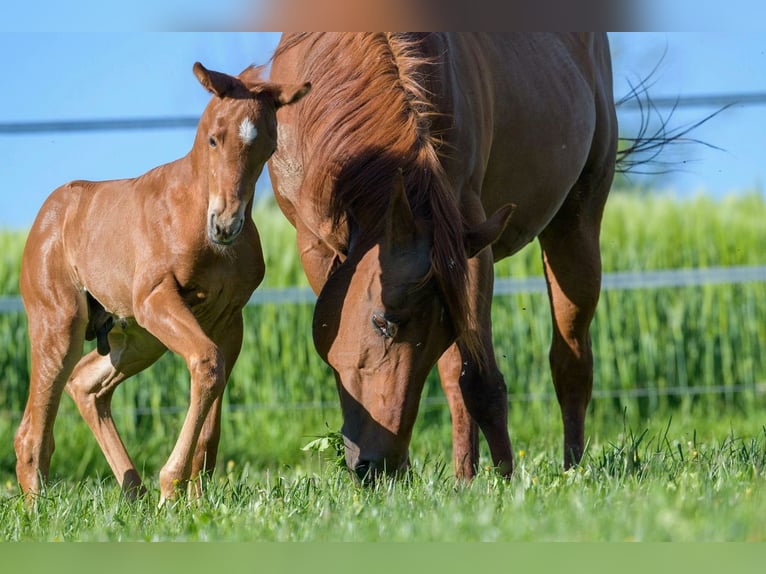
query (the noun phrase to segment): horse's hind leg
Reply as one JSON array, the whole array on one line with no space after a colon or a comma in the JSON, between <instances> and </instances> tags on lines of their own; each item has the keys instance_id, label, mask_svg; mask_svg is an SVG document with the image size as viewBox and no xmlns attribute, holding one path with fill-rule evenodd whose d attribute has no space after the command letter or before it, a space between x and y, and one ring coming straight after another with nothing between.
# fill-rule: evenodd
<instances>
[{"instance_id":1,"label":"horse's hind leg","mask_svg":"<svg viewBox=\"0 0 766 574\"><path fill-rule=\"evenodd\" d=\"M109 335L110 354L105 356L100 355L96 349L82 358L75 368L66 386L66 390L75 402L81 414L93 433L113 472L127 497L132 499L144 493L140 477L119 435L111 415L111 401L114 390L121 382L144 369L156 361L166 350L164 346L148 334L138 333L129 334L123 331L112 331Z\"/></svg>"},{"instance_id":2,"label":"horse's hind leg","mask_svg":"<svg viewBox=\"0 0 766 574\"><path fill-rule=\"evenodd\" d=\"M576 187L557 215L540 236L545 274L553 322L553 334L549 357L555 389L561 411L564 430L564 467L568 468L580 461L584 451L585 413L591 397L593 378L593 359L589 329L599 297L601 280L601 261L599 243L600 221L611 175L590 190L593 195L587 196Z\"/></svg>"},{"instance_id":3,"label":"horse's hind leg","mask_svg":"<svg viewBox=\"0 0 766 574\"><path fill-rule=\"evenodd\" d=\"M39 493L43 482L48 478L52 454L55 448L53 430L62 392L70 373L81 356L87 318L86 300L76 294L59 291L49 283L50 293L28 290L25 299L30 342L31 362L29 397L14 442L17 460L16 472L19 485L25 494Z\"/></svg>"},{"instance_id":4,"label":"horse's hind leg","mask_svg":"<svg viewBox=\"0 0 766 574\"><path fill-rule=\"evenodd\" d=\"M478 426L471 416L465 404L459 384L460 375L463 369L463 363L458 345L453 343L438 361L438 368L441 384L446 396L449 406L452 422L453 454L453 464L455 475L462 479L470 479L474 477L477 469L479 458L479 443Z\"/></svg>"}]
</instances>

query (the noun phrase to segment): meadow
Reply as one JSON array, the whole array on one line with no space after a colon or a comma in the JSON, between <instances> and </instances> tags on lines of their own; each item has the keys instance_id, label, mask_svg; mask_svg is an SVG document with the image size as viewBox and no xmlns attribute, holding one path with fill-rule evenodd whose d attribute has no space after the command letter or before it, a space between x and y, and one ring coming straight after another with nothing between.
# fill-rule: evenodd
<instances>
[{"instance_id":1,"label":"meadow","mask_svg":"<svg viewBox=\"0 0 766 574\"><path fill-rule=\"evenodd\" d=\"M604 291L591 331L596 361L594 396L587 418L587 452L580 466L563 473L560 418L548 370L550 322L546 295L533 293L497 296L492 309L497 358L509 388L510 426L518 470L508 482L500 479L486 465L472 484L457 483L451 476L449 413L434 373L427 382L411 447L413 470L406 478L359 489L338 463L337 432L341 424L334 379L314 350L311 338L312 303L248 306L244 347L226 391L222 439L215 475L202 498L157 508L157 473L176 439L188 402L188 374L182 362L168 354L150 369L123 384L114 396L115 420L151 491L143 501L125 502L95 442L70 400L64 397L57 422L51 484L32 509L25 508L15 483L12 439L27 397L28 349L23 312L0 314L0 382L0 540L211 540L270 541L766 540L766 401L766 287L764 282L751 283ZM766 199L758 191L717 200L704 196L684 199L639 192L615 192L608 202L602 233L604 272L635 271L766 264ZM305 286L290 227L271 201L263 201L253 212L268 260L264 287ZM0 232L0 295L16 295L24 232ZM541 273L539 249L536 243L495 267L497 277L538 277Z\"/></svg>"}]
</instances>

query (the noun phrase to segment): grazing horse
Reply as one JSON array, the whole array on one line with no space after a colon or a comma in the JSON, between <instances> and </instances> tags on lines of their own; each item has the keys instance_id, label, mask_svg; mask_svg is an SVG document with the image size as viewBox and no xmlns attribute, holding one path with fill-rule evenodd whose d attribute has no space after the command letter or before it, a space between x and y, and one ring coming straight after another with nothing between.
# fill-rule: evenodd
<instances>
[{"instance_id":1,"label":"grazing horse","mask_svg":"<svg viewBox=\"0 0 766 574\"><path fill-rule=\"evenodd\" d=\"M553 325L550 363L564 428L564 467L577 463L583 454L585 413L591 396L593 369L589 328L599 296L601 271L599 236L602 213L615 171L617 132L608 41L605 34L449 33L303 34L283 35L272 60L271 81L288 83L305 77L315 88L299 105L279 111L278 148L268 165L279 205L296 230L301 262L317 298L313 327L316 350L334 370L343 414L342 432L347 466L361 478L406 468L413 426L426 376L436 363L453 421L453 458L456 476L474 477L478 462L478 428L486 438L494 465L506 476L513 472L513 456L507 425L507 389L495 360L491 332L493 262L512 255L536 237L541 244Z\"/></svg>"},{"instance_id":2,"label":"grazing horse","mask_svg":"<svg viewBox=\"0 0 766 574\"><path fill-rule=\"evenodd\" d=\"M214 94L201 117L192 149L185 157L154 169L137 178L99 182L73 181L55 190L44 203L30 231L23 254L20 287L28 320L31 349L31 375L29 397L15 440L17 480L25 494L38 493L48 476L54 444L53 427L62 392L65 388L93 432L115 476L130 498L145 492L137 470L123 444L111 416L111 397L118 384L154 363L168 349L185 359L191 378L190 406L175 447L160 473L161 501L173 497L177 488L215 465L220 431L222 393L242 344L242 309L264 276L264 263L259 236L251 217L255 182L277 144L276 110L303 97L310 85L280 85L260 81L258 68L249 67L236 77L208 70L196 62L192 70L203 87ZM97 348L83 357L83 340L97 340Z\"/></svg>"}]
</instances>

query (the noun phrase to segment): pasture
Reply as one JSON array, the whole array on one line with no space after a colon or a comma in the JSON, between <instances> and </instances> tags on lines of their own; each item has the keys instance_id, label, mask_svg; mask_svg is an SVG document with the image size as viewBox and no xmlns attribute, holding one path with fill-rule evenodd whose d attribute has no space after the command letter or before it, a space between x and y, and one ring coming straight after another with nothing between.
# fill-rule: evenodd
<instances>
[{"instance_id":1,"label":"pasture","mask_svg":"<svg viewBox=\"0 0 766 574\"><path fill-rule=\"evenodd\" d=\"M361 490L335 462L340 415L333 377L314 351L311 339L312 304L247 306L243 350L226 390L219 464L203 499L191 504L183 500L157 511L157 473L170 450L188 403L189 377L182 360L169 355L119 388L113 400L114 417L150 491L144 501L126 502L92 436L70 399L64 398L55 429L56 447L51 466L52 483L32 511L24 509L15 480L12 441L27 394L28 346L24 313L0 314L0 381L0 540L220 540L265 541L764 540L766 507L766 354L766 282L604 291L592 328L596 369L593 398L586 423L587 451L580 466L562 471L561 424L548 369L549 313L544 293L497 296L492 310L498 362L510 391L509 425L518 471L506 482L484 467L473 484L457 484L451 476L449 413L434 373L427 382L412 442L413 471L408 478ZM704 197L682 200L652 194L616 192L608 200L601 238L605 272L766 264L766 200L759 192L716 200ZM293 231L273 203L263 201L253 212L266 255L265 287L306 285L295 250ZM23 232L1 233L0 288L5 295L18 293L18 263L24 240ZM539 248L535 244L495 266L497 277L535 277L541 275Z\"/></svg>"}]
</instances>

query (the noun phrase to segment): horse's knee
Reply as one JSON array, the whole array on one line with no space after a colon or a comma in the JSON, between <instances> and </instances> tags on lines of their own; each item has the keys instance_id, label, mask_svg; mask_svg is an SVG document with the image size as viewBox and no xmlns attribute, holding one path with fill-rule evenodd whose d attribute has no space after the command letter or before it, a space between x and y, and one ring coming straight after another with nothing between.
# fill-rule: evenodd
<instances>
[{"instance_id":1,"label":"horse's knee","mask_svg":"<svg viewBox=\"0 0 766 574\"><path fill-rule=\"evenodd\" d=\"M86 386L81 379L75 378L71 378L67 383L65 387L65 391L80 409L87 403L88 398L93 396L93 393L89 386Z\"/></svg>"},{"instance_id":2,"label":"horse's knee","mask_svg":"<svg viewBox=\"0 0 766 574\"><path fill-rule=\"evenodd\" d=\"M466 366L459 380L461 389L467 409L476 422L482 427L500 420L504 420L507 414L507 388L502 373L495 367L488 367L482 373L470 366Z\"/></svg>"},{"instance_id":3,"label":"horse's knee","mask_svg":"<svg viewBox=\"0 0 766 574\"><path fill-rule=\"evenodd\" d=\"M188 368L192 378L192 383L196 388L196 390L211 400L217 398L222 393L226 383L225 374L225 360L223 354L217 346L212 345L200 354L190 359L188 363Z\"/></svg>"}]
</instances>

